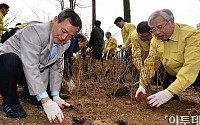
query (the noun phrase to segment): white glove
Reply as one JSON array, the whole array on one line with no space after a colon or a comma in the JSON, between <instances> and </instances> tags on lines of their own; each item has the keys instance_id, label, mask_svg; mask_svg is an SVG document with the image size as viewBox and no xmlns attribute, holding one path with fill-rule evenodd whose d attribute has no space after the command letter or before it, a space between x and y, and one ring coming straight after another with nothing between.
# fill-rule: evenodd
<instances>
[{"instance_id":1,"label":"white glove","mask_svg":"<svg viewBox=\"0 0 200 125\"><path fill-rule=\"evenodd\" d=\"M53 101L50 99L50 100L43 104L42 105L47 116L47 117L52 124L57 116L58 121L61 123L63 121L64 117L64 116L62 112L57 103Z\"/></svg>"},{"instance_id":2,"label":"white glove","mask_svg":"<svg viewBox=\"0 0 200 125\"><path fill-rule=\"evenodd\" d=\"M124 43L121 48L122 50L126 48L126 45Z\"/></svg>"},{"instance_id":3,"label":"white glove","mask_svg":"<svg viewBox=\"0 0 200 125\"><path fill-rule=\"evenodd\" d=\"M106 48L106 51L109 51L110 49L111 48Z\"/></svg>"},{"instance_id":4,"label":"white glove","mask_svg":"<svg viewBox=\"0 0 200 125\"><path fill-rule=\"evenodd\" d=\"M69 103L66 102L58 96L54 96L53 99L54 103L55 101L61 109L72 107Z\"/></svg>"},{"instance_id":5,"label":"white glove","mask_svg":"<svg viewBox=\"0 0 200 125\"><path fill-rule=\"evenodd\" d=\"M139 102L139 98L142 94L146 94L145 88L143 86L139 85L139 87L136 92L135 97L136 101Z\"/></svg>"},{"instance_id":6,"label":"white glove","mask_svg":"<svg viewBox=\"0 0 200 125\"><path fill-rule=\"evenodd\" d=\"M162 91L161 91L146 98L146 99L148 102L146 103L152 107L158 107L163 104L170 100L173 96L173 94L166 89Z\"/></svg>"},{"instance_id":7,"label":"white glove","mask_svg":"<svg viewBox=\"0 0 200 125\"><path fill-rule=\"evenodd\" d=\"M11 30L8 28L6 28L6 31L9 32Z\"/></svg>"},{"instance_id":8,"label":"white glove","mask_svg":"<svg viewBox=\"0 0 200 125\"><path fill-rule=\"evenodd\" d=\"M74 90L75 86L74 82L71 78L67 83L68 89L69 87L69 92L72 92Z\"/></svg>"},{"instance_id":9,"label":"white glove","mask_svg":"<svg viewBox=\"0 0 200 125\"><path fill-rule=\"evenodd\" d=\"M89 46L86 50L86 52L89 52L90 50Z\"/></svg>"}]
</instances>

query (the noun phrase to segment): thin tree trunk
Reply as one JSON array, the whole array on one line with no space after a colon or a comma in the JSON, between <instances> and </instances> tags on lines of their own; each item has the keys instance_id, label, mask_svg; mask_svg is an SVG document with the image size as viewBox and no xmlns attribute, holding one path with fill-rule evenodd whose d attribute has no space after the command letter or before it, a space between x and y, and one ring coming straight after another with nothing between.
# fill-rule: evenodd
<instances>
[{"instance_id":1,"label":"thin tree trunk","mask_svg":"<svg viewBox=\"0 0 200 125\"><path fill-rule=\"evenodd\" d=\"M96 19L96 0L92 0L92 28L94 25L94 23Z\"/></svg>"},{"instance_id":2,"label":"thin tree trunk","mask_svg":"<svg viewBox=\"0 0 200 125\"><path fill-rule=\"evenodd\" d=\"M61 10L61 11L64 10L64 0L60 0Z\"/></svg>"},{"instance_id":3,"label":"thin tree trunk","mask_svg":"<svg viewBox=\"0 0 200 125\"><path fill-rule=\"evenodd\" d=\"M70 9L74 9L73 10L75 9L75 5L76 1L74 0L69 0L70 2Z\"/></svg>"},{"instance_id":4,"label":"thin tree trunk","mask_svg":"<svg viewBox=\"0 0 200 125\"><path fill-rule=\"evenodd\" d=\"M123 0L124 10L124 17L125 21L130 23L131 21L130 8L130 1L128 0Z\"/></svg>"}]
</instances>

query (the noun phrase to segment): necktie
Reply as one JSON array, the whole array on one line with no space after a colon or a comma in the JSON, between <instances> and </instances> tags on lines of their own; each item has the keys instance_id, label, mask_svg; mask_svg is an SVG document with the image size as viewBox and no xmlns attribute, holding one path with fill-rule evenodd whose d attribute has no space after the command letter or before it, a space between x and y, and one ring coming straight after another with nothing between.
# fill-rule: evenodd
<instances>
[{"instance_id":1,"label":"necktie","mask_svg":"<svg viewBox=\"0 0 200 125\"><path fill-rule=\"evenodd\" d=\"M51 52L49 60L53 59L57 54L58 50L58 44L53 43L52 51Z\"/></svg>"}]
</instances>

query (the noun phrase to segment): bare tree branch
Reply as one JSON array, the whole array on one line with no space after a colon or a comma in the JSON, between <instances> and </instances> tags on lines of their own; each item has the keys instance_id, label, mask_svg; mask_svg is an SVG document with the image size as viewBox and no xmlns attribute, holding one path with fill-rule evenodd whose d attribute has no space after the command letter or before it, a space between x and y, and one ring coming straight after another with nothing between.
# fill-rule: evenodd
<instances>
[{"instance_id":1,"label":"bare tree branch","mask_svg":"<svg viewBox=\"0 0 200 125\"><path fill-rule=\"evenodd\" d=\"M51 3L57 7L61 8L61 10L62 10L69 7L69 8L74 9L75 9L76 6L80 8L87 8L92 6L90 5L85 5L81 4L81 0L77 1L78 0L53 0L54 1L59 3L59 5L54 3L53 1L52 3L52 0L48 0L51 2ZM66 8L67 2L69 2L69 6L67 7Z\"/></svg>"},{"instance_id":2,"label":"bare tree branch","mask_svg":"<svg viewBox=\"0 0 200 125\"><path fill-rule=\"evenodd\" d=\"M6 16L4 20L4 24L6 28L7 27L13 23L19 16L21 12L15 12L17 13L9 12L9 15L11 16Z\"/></svg>"},{"instance_id":3,"label":"bare tree branch","mask_svg":"<svg viewBox=\"0 0 200 125\"><path fill-rule=\"evenodd\" d=\"M35 15L38 19L40 22L41 20L39 16L33 9L29 7L29 8Z\"/></svg>"},{"instance_id":4,"label":"bare tree branch","mask_svg":"<svg viewBox=\"0 0 200 125\"><path fill-rule=\"evenodd\" d=\"M50 0L48 1L50 2L55 6L59 8L60 8L60 5L58 5L54 3ZM58 1L59 3L59 0L55 0L53 1Z\"/></svg>"}]
</instances>

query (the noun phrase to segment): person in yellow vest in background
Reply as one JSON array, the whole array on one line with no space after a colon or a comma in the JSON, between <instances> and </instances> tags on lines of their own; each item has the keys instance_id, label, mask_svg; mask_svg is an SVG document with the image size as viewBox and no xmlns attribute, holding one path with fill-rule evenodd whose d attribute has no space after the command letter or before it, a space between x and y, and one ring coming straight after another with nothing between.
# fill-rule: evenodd
<instances>
[{"instance_id":1,"label":"person in yellow vest in background","mask_svg":"<svg viewBox=\"0 0 200 125\"><path fill-rule=\"evenodd\" d=\"M141 68L143 65L144 61L148 55L150 47L150 42L152 38L152 34L150 32L151 29L150 28L147 21L142 21L137 25L137 29L134 30L131 35L132 54L132 60L134 67L133 69L138 69L133 72L132 73L133 81L131 82L135 83L135 84L132 85L134 86L138 84L136 83L139 79L139 75L140 75ZM126 86L118 89L117 90L115 94L115 97L120 97L126 95L129 91L130 93L130 88Z\"/></svg>"},{"instance_id":2,"label":"person in yellow vest in background","mask_svg":"<svg viewBox=\"0 0 200 125\"><path fill-rule=\"evenodd\" d=\"M131 56L132 55L131 52L131 36L132 32L136 29L135 25L130 23L125 22L125 20L121 17L117 17L114 22L115 25L121 29L121 33L123 40L123 45L119 45L118 48L120 48L122 50L126 49L125 50L125 54L124 56L124 51L122 51L123 59L124 60L126 61L126 65L125 63L123 69L124 69L128 68L126 67L128 64L129 63L132 61ZM123 76L119 76L118 81L119 83L124 84L126 75L125 71L127 70L125 70L121 73L122 75ZM130 66L128 67L130 72L132 72L132 65L128 65Z\"/></svg>"},{"instance_id":3,"label":"person in yellow vest in background","mask_svg":"<svg viewBox=\"0 0 200 125\"><path fill-rule=\"evenodd\" d=\"M114 22L115 25L121 29L121 32L123 40L123 44L121 48L122 49L130 50L131 46L131 37L130 37L134 29L135 31L136 27L134 24L133 24L125 22L123 18L121 17L117 17Z\"/></svg>"},{"instance_id":4,"label":"person in yellow vest in background","mask_svg":"<svg viewBox=\"0 0 200 125\"><path fill-rule=\"evenodd\" d=\"M142 21L144 22L140 22L137 26L137 29L132 32L131 36L132 52L132 58L134 66L136 67L138 71L141 71L141 67L142 67L144 61L148 55L148 54L150 47L150 43L152 36L152 34L150 32L151 29L150 28L147 21Z\"/></svg>"},{"instance_id":5,"label":"person in yellow vest in background","mask_svg":"<svg viewBox=\"0 0 200 125\"><path fill-rule=\"evenodd\" d=\"M115 51L117 48L117 40L116 39L112 37L110 32L106 32L105 35L107 39L105 42L103 53L104 58L108 58L108 59L113 57L114 56L116 52Z\"/></svg>"},{"instance_id":6,"label":"person in yellow vest in background","mask_svg":"<svg viewBox=\"0 0 200 125\"><path fill-rule=\"evenodd\" d=\"M192 85L199 85L200 81L200 73L199 75L200 69L200 32L194 28L188 25L184 24L175 23L173 13L168 9L164 9L155 11L151 14L148 20L148 24L151 28L151 30L154 35L151 41L150 46L150 51L148 56L144 63L140 74L139 87L135 95L136 100L139 101L139 97L147 92L145 89L150 80L154 76L156 68L155 61L156 57L160 57L160 60L166 71L166 82L163 83L163 90L156 93L146 98L147 104L153 107L158 107L172 99L176 96L182 92L187 88Z\"/></svg>"},{"instance_id":7,"label":"person in yellow vest in background","mask_svg":"<svg viewBox=\"0 0 200 125\"><path fill-rule=\"evenodd\" d=\"M1 37L3 33L3 31L9 31L9 29L4 26L4 16L7 14L9 10L9 6L7 4L3 3L1 3L0 6L0 40L1 42Z\"/></svg>"}]
</instances>

